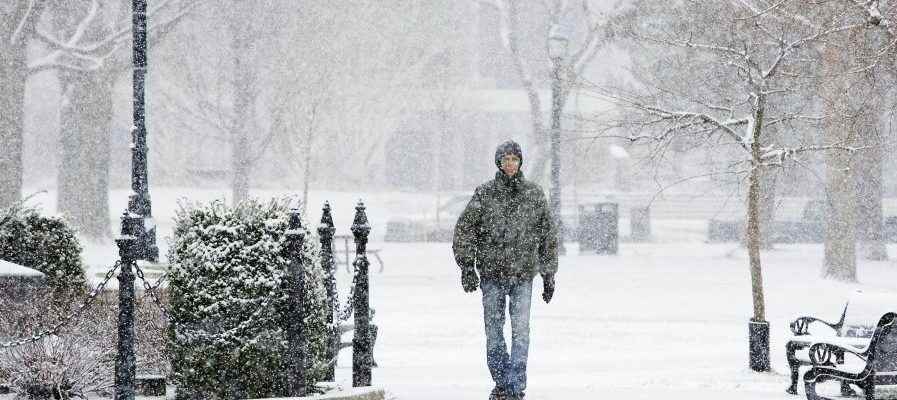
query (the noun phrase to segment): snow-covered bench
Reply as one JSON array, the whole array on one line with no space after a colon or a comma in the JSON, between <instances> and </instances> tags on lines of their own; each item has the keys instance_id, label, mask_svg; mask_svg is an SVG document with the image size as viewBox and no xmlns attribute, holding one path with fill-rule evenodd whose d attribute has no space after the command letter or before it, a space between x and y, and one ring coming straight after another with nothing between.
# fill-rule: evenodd
<instances>
[{"instance_id":1,"label":"snow-covered bench","mask_svg":"<svg viewBox=\"0 0 897 400\"><path fill-rule=\"evenodd\" d=\"M813 365L809 349L814 344L822 341L838 345L844 348L850 348L860 351L868 346L872 332L867 326L851 324L845 326L845 320L849 303L848 301L843 310L839 321L834 323L813 317L805 316L795 319L789 326L793 335L786 345L786 359L789 365L791 382L786 392L790 394L797 394L797 382L799 378L799 368ZM834 361L838 363L844 363L844 352L836 352ZM843 395L849 395L853 393L845 382L841 389Z\"/></svg>"},{"instance_id":2,"label":"snow-covered bench","mask_svg":"<svg viewBox=\"0 0 897 400\"><path fill-rule=\"evenodd\" d=\"M828 400L816 393L816 384L830 380L836 380L841 382L843 391L844 384L852 384L858 386L864 393L866 400L874 400L875 386L886 385L897 385L897 328L897 314L888 311L879 319L869 343L861 350L839 343L821 342L815 343L809 347L809 353L813 367L804 375L805 391L808 400ZM854 362L844 363L844 355L850 355ZM841 361L836 360L840 353Z\"/></svg>"}]
</instances>

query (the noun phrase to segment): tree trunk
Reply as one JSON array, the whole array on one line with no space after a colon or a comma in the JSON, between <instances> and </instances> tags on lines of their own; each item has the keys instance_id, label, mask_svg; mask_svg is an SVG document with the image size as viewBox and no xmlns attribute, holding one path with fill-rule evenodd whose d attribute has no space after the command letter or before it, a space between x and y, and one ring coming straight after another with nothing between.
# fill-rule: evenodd
<instances>
[{"instance_id":1,"label":"tree trunk","mask_svg":"<svg viewBox=\"0 0 897 400\"><path fill-rule=\"evenodd\" d=\"M509 1L508 6L508 45L514 67L521 80L521 84L526 92L530 109L532 128L530 135L530 147L529 152L527 174L529 178L545 187L550 179L548 166L550 157L549 133L544 127L540 96L526 68L519 44L520 39L519 14L519 6L518 1Z\"/></svg>"},{"instance_id":2,"label":"tree trunk","mask_svg":"<svg viewBox=\"0 0 897 400\"><path fill-rule=\"evenodd\" d=\"M768 250L774 247L775 224L777 189L777 181L780 170L775 167L763 167L760 174L760 220L761 248ZM761 133L763 140L774 138L779 136L779 132L777 127L764 127Z\"/></svg>"},{"instance_id":3,"label":"tree trunk","mask_svg":"<svg viewBox=\"0 0 897 400\"><path fill-rule=\"evenodd\" d=\"M871 120L866 126L865 140L866 148L859 152L857 163L858 170L857 187L858 204L857 211L857 237L859 241L859 252L863 259L876 261L887 260L888 256L883 233L883 218L882 197L883 193L882 180L882 161L883 155L881 138L878 134L877 124ZM877 119L876 115L866 116L867 119Z\"/></svg>"},{"instance_id":4,"label":"tree trunk","mask_svg":"<svg viewBox=\"0 0 897 400\"><path fill-rule=\"evenodd\" d=\"M113 111L113 86L116 76L111 69L114 63L105 63L102 68L89 71L75 71L63 70L59 72L59 79L62 90L60 113L59 138L61 158L57 175L58 185L57 198L58 210L65 215L80 234L95 239L104 239L112 236L109 214L109 172ZM86 16L89 5L85 3L66 3L53 6L53 29L62 37L70 37L81 20ZM87 28L83 35L82 42L97 43L109 35L109 27L103 22L110 9L101 8L100 14Z\"/></svg>"},{"instance_id":5,"label":"tree trunk","mask_svg":"<svg viewBox=\"0 0 897 400\"><path fill-rule=\"evenodd\" d=\"M309 128L309 133L306 137L305 156L304 164L303 181L303 201L302 205L305 210L309 210L308 203L308 196L310 184L311 175L311 154L312 150L311 141L311 128Z\"/></svg>"},{"instance_id":6,"label":"tree trunk","mask_svg":"<svg viewBox=\"0 0 897 400\"><path fill-rule=\"evenodd\" d=\"M9 51L0 51L0 85L4 92L0 99L0 150L0 195L0 208L5 208L12 205L21 199L23 181L22 177L24 114L24 99L25 81L27 74L24 45L14 44ZM7 38L9 34L2 34L0 38Z\"/></svg>"},{"instance_id":7,"label":"tree trunk","mask_svg":"<svg viewBox=\"0 0 897 400\"><path fill-rule=\"evenodd\" d=\"M823 277L846 281L856 281L856 245L855 213L856 203L855 182L850 153L842 150L828 150L826 156L827 200L826 205L825 252ZM832 123L826 130L827 141L842 139L853 134L841 135L837 125Z\"/></svg>"},{"instance_id":8,"label":"tree trunk","mask_svg":"<svg viewBox=\"0 0 897 400\"><path fill-rule=\"evenodd\" d=\"M857 235L860 256L867 260L879 261L888 259L884 236L884 217L882 204L883 190L883 162L885 141L880 131L881 127L880 113L882 112L887 89L877 86L883 75L875 69L862 76L859 87L865 92L865 97L857 125L860 130L857 139L862 141L863 149L857 152L856 162L857 168L856 184L857 194ZM873 56L884 41L877 33L871 33L856 48L863 52L864 59Z\"/></svg>"},{"instance_id":9,"label":"tree trunk","mask_svg":"<svg viewBox=\"0 0 897 400\"><path fill-rule=\"evenodd\" d=\"M548 141L549 136L543 128L541 123L533 123L534 129L540 129L533 135L534 139L532 147L527 150L528 163L529 166L527 174L527 178L538 183L544 187L548 187L549 177L549 167L550 154L547 147L544 143Z\"/></svg>"},{"instance_id":10,"label":"tree trunk","mask_svg":"<svg viewBox=\"0 0 897 400\"><path fill-rule=\"evenodd\" d=\"M0 107L0 209L10 206L22 199L23 175L23 162L25 86L28 75L27 60L27 46L43 8L43 1L30 2L25 0L11 0L16 4L8 7L9 11L5 13L0 9L0 41L3 45L0 51ZM34 7L29 9L30 4Z\"/></svg>"},{"instance_id":11,"label":"tree trunk","mask_svg":"<svg viewBox=\"0 0 897 400\"><path fill-rule=\"evenodd\" d=\"M252 46L252 36L249 30L250 20L240 13L240 7L235 7L229 19L232 40L231 45L231 55L234 64L233 77L233 92L234 102L233 119L231 125L232 165L233 174L232 191L233 206L249 198L250 177L251 169L249 132L254 116L256 83L251 56L249 52Z\"/></svg>"},{"instance_id":12,"label":"tree trunk","mask_svg":"<svg viewBox=\"0 0 897 400\"><path fill-rule=\"evenodd\" d=\"M747 227L746 234L750 268L753 309L754 313L753 321L765 321L765 305L760 254L761 242L761 182L762 168L760 164L761 160L761 148L760 137L764 115L765 99L763 93L758 93L757 106L755 112L751 146L751 167L749 179Z\"/></svg>"},{"instance_id":13,"label":"tree trunk","mask_svg":"<svg viewBox=\"0 0 897 400\"><path fill-rule=\"evenodd\" d=\"M826 151L826 182L827 188L825 240L825 253L822 277L845 281L856 281L856 231L855 218L856 200L854 171L851 154L847 151L835 149ZM854 144L855 130L854 124L848 121L847 90L843 77L836 75L839 68L839 54L836 46L826 46L824 57L824 68L829 76L834 76L823 90L827 98L824 105L824 113L827 117L823 142L850 146Z\"/></svg>"},{"instance_id":14,"label":"tree trunk","mask_svg":"<svg viewBox=\"0 0 897 400\"><path fill-rule=\"evenodd\" d=\"M111 146L111 128L113 108L112 99L112 80L102 70L89 72L67 72L59 74L63 89L60 116L60 136L61 158L58 174L58 208L83 235L96 239L110 238L111 230L109 214L109 169Z\"/></svg>"},{"instance_id":15,"label":"tree trunk","mask_svg":"<svg viewBox=\"0 0 897 400\"><path fill-rule=\"evenodd\" d=\"M766 167L761 169L760 174L760 204L759 208L760 230L761 237L760 240L760 245L762 249L772 249L774 245L775 216L776 204L777 171L772 168Z\"/></svg>"},{"instance_id":16,"label":"tree trunk","mask_svg":"<svg viewBox=\"0 0 897 400\"><path fill-rule=\"evenodd\" d=\"M777 180L776 171L768 167L761 167L758 174L759 184L759 203L758 208L759 230L759 236L760 248L764 250L774 249L774 244L773 240L776 202L776 184ZM744 247L749 247L749 239L746 234L741 242ZM749 210L750 208L750 194L747 199Z\"/></svg>"}]
</instances>

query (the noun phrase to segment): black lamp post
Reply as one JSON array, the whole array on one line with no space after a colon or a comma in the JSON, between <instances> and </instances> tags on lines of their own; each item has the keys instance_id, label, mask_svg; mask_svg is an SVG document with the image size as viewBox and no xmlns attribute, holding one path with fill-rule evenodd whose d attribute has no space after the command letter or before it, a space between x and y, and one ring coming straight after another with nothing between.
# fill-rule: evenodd
<instances>
[{"instance_id":1,"label":"black lamp post","mask_svg":"<svg viewBox=\"0 0 897 400\"><path fill-rule=\"evenodd\" d=\"M158 259L158 247L156 246L155 225L152 218L151 203L148 187L147 146L145 118L145 78L147 67L147 56L146 52L147 42L147 0L132 0L133 66L133 107L132 146L132 193L129 197L128 211L143 218L143 222L136 233L137 242L135 251L138 259L156 262Z\"/></svg>"},{"instance_id":2,"label":"black lamp post","mask_svg":"<svg viewBox=\"0 0 897 400\"><path fill-rule=\"evenodd\" d=\"M563 96L562 79L563 65L567 55L569 40L567 30L562 24L554 23L549 31L548 46L549 56L553 64L551 87L552 98L550 144L551 168L549 197L550 207L558 233L558 250L560 254L565 254L564 237L564 231L561 216L560 152L561 115L563 108Z\"/></svg>"}]
</instances>

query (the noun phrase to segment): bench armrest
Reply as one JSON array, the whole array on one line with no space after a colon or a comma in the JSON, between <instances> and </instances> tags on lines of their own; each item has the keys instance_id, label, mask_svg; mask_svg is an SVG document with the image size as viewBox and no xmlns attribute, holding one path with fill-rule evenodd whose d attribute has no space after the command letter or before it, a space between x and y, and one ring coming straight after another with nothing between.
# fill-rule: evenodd
<instances>
[{"instance_id":1,"label":"bench armrest","mask_svg":"<svg viewBox=\"0 0 897 400\"><path fill-rule=\"evenodd\" d=\"M868 354L867 355L868 347L860 352L856 351L853 349L833 343L825 342L817 342L810 346L809 351L809 357L813 366L834 366L835 364L833 358L844 354L852 354L863 361L867 360Z\"/></svg>"},{"instance_id":2,"label":"bench armrest","mask_svg":"<svg viewBox=\"0 0 897 400\"><path fill-rule=\"evenodd\" d=\"M840 334L841 328L843 327L849 302L846 303L839 321L835 323L830 322L813 317L807 316L800 317L791 322L789 326L792 332L796 336L803 336L809 334L809 326L814 323L819 323L832 329L836 334Z\"/></svg>"}]
</instances>

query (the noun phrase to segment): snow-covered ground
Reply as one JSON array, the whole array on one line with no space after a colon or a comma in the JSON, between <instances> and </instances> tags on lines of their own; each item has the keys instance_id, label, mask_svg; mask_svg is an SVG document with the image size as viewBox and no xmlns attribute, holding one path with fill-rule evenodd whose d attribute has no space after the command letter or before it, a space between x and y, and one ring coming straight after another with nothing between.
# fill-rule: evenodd
<instances>
[{"instance_id":1,"label":"snow-covered ground","mask_svg":"<svg viewBox=\"0 0 897 400\"><path fill-rule=\"evenodd\" d=\"M758 374L748 370L747 320L752 314L746 254L734 245L711 245L700 243L671 244L623 244L617 256L578 255L574 244L567 247L569 255L561 257L557 294L550 305L534 301L528 399L643 399L672 398L703 399L792 399L783 392L788 383L788 367L783 353L789 321L806 313L836 320L848 295L854 298L849 314L870 315L872 325L879 316L852 291L862 289L865 297L897 299L897 266L889 262L860 262L860 284L841 284L819 279L822 247L817 245L786 246L764 253L768 319L771 323L771 355L774 373ZM380 367L374 370L374 382L383 385L398 399L485 399L491 387L484 354L485 343L479 294L463 294L448 244L384 244L382 253L387 269L372 278L372 304L376 309L380 335L375 352ZM341 365L351 365L347 351ZM834 383L823 388L835 391Z\"/></svg>"},{"instance_id":2,"label":"snow-covered ground","mask_svg":"<svg viewBox=\"0 0 897 400\"><path fill-rule=\"evenodd\" d=\"M897 263L859 261L859 284L837 283L819 278L822 261L822 245L782 245L763 254L767 317L771 324L772 373L753 373L748 368L747 322L752 314L750 280L746 252L734 244L704 244L705 224L701 221L656 221L653 226L657 240L649 244L621 243L618 256L580 255L575 243L567 243L567 255L561 257L556 297L549 306L540 301L541 283L537 278L533 304L528 399L787 399L804 398L801 384L799 397L787 395L788 370L783 351L790 321L799 315L813 315L836 321L847 298L853 298L848 315L858 321L873 325L887 302L897 305ZM379 249L386 271L371 273L372 301L380 334L375 349L374 384L386 388L390 398L403 400L432 399L486 399L492 385L486 365L480 293L464 294L448 243L381 243L382 223L392 215L425 210L434 199L423 195L399 194L358 195L337 193L312 193L312 205L329 198L336 211L338 233L348 233L353 203L364 196L375 235L370 247ZM154 207L162 236L169 235L176 189L153 191ZM108 244L86 244L88 263L97 273L115 258L115 247ZM344 385L351 384L351 350L342 351L337 376ZM338 278L344 293L351 278L341 266ZM877 398L897 398L897 389L880 391ZM123 206L122 193L112 192L115 206ZM836 384L823 384L821 391L836 394ZM211 196L206 192L191 191L190 198ZM897 257L897 246L888 247L891 257ZM313 210L311 220L320 218L319 211Z\"/></svg>"}]
</instances>

